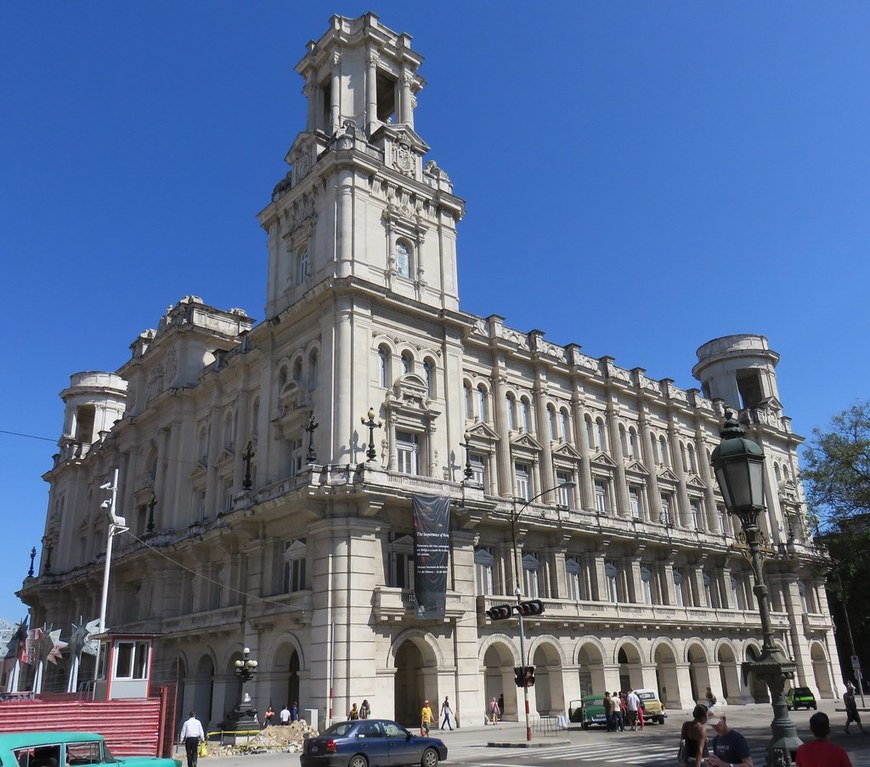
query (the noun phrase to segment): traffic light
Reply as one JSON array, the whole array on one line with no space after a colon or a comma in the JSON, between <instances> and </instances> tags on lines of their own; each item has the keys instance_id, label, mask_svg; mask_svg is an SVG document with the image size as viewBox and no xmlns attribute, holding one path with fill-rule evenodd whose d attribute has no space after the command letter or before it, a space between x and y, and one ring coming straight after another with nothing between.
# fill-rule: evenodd
<instances>
[{"instance_id":1,"label":"traffic light","mask_svg":"<svg viewBox=\"0 0 870 767\"><path fill-rule=\"evenodd\" d=\"M544 612L544 603L539 599L534 599L528 601L519 603L516 607L518 614L519 614L525 617L534 615L538 615Z\"/></svg>"},{"instance_id":2,"label":"traffic light","mask_svg":"<svg viewBox=\"0 0 870 767\"><path fill-rule=\"evenodd\" d=\"M524 683L526 687L530 687L534 686L535 682L534 666L526 666L524 669Z\"/></svg>"},{"instance_id":3,"label":"traffic light","mask_svg":"<svg viewBox=\"0 0 870 767\"><path fill-rule=\"evenodd\" d=\"M512 606L508 604L503 604L499 605L496 605L486 611L486 615L493 621L501 620L509 618L512 616Z\"/></svg>"},{"instance_id":4,"label":"traffic light","mask_svg":"<svg viewBox=\"0 0 870 767\"><path fill-rule=\"evenodd\" d=\"M525 675L526 667L514 667L515 675L515 682L517 687L524 687L525 683Z\"/></svg>"}]
</instances>

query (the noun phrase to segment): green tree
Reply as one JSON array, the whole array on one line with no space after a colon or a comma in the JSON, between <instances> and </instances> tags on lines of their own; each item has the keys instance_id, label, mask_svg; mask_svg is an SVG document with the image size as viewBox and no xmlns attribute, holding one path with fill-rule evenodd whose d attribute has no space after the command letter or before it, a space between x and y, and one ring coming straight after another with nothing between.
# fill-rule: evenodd
<instances>
[{"instance_id":1,"label":"green tree","mask_svg":"<svg viewBox=\"0 0 870 767\"><path fill-rule=\"evenodd\" d=\"M854 678L848 656L856 653L865 663L870 661L870 579L870 559L866 556L870 548L870 401L857 403L834 417L828 429L815 428L804 454L804 469L802 474L812 515L820 523L821 535L831 555L831 566L827 586L831 609L838 627L837 641L844 678Z\"/></svg>"},{"instance_id":2,"label":"green tree","mask_svg":"<svg viewBox=\"0 0 870 767\"><path fill-rule=\"evenodd\" d=\"M834 417L828 429L815 428L805 451L802 477L806 483L807 495L812 511L826 528L833 526L843 529L843 523L853 521L845 527L854 529L870 523L870 496L870 401L857 403Z\"/></svg>"}]
</instances>

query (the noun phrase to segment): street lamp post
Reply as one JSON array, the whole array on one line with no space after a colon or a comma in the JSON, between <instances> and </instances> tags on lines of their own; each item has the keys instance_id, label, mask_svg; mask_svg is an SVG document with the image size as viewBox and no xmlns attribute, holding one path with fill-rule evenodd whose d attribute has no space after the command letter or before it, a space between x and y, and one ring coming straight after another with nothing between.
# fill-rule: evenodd
<instances>
[{"instance_id":1,"label":"street lamp post","mask_svg":"<svg viewBox=\"0 0 870 767\"><path fill-rule=\"evenodd\" d=\"M259 729L256 712L250 695L246 688L247 684L253 679L257 671L258 661L250 657L251 651L247 646L243 648L243 657L234 662L234 673L241 683L240 701L227 717L232 723L235 731L247 731Z\"/></svg>"},{"instance_id":2,"label":"street lamp post","mask_svg":"<svg viewBox=\"0 0 870 767\"><path fill-rule=\"evenodd\" d=\"M368 448L366 452L367 462L376 461L377 453L373 443L374 439L374 428L382 428L383 422L376 419L376 412L371 406L367 413L367 417L360 418L363 426L369 428Z\"/></svg>"},{"instance_id":3,"label":"street lamp post","mask_svg":"<svg viewBox=\"0 0 870 767\"><path fill-rule=\"evenodd\" d=\"M514 510L511 515L511 528L514 559L515 589L514 593L519 607L522 601L522 594L517 539L517 523L520 516L531 503L550 492L564 488L573 488L577 484L572 480L567 480L553 488L549 488L528 499L516 511L516 499L514 499ZM522 609L517 609L519 624L520 652L520 665L525 671L526 665L524 618ZM531 742L532 738L529 704L528 681L524 678L523 683L526 735L527 742Z\"/></svg>"},{"instance_id":4,"label":"street lamp post","mask_svg":"<svg viewBox=\"0 0 870 767\"><path fill-rule=\"evenodd\" d=\"M790 719L784 689L786 681L794 678L796 665L775 643L768 599L768 591L763 578L763 559L761 549L764 536L758 525L758 515L765 510L764 497L764 453L759 445L745 436L746 432L735 419L733 412L728 411L719 446L713 452L711 458L717 481L724 497L728 513L738 517L749 549L754 581L753 591L758 603L763 639L760 657L743 663L744 672L751 672L769 687L774 716L771 726L771 739L767 746L767 767L780 767L791 763L793 754L801 743L794 724Z\"/></svg>"}]
</instances>

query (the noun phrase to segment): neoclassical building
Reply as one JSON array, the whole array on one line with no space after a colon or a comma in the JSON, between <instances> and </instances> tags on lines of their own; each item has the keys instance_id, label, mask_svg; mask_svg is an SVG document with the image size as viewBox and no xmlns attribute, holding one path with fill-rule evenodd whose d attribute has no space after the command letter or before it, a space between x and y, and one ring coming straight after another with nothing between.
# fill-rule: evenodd
<instances>
[{"instance_id":1,"label":"neoclassical building","mask_svg":"<svg viewBox=\"0 0 870 767\"><path fill-rule=\"evenodd\" d=\"M187 295L133 341L131 358L116 372L78 372L62 393L65 414L59 452L45 477L51 489L40 566L19 592L32 612L32 625L65 626L98 616L107 537L104 485L119 471L117 509L131 529L115 537L106 623L114 631L155 635L154 676L182 685L182 712L194 707L213 726L237 703L239 687L231 669L246 645L259 663L253 697L261 709L295 700L325 716L368 698L376 715L415 720L422 699L452 699L459 723L480 721L489 698L504 693L507 719L523 706L513 672L521 664L517 619L492 622L484 611L515 596L542 598L546 612L525 621L527 661L536 667L532 709L550 715L588 691L656 687L668 707L689 707L709 686L732 705L766 698L766 689L741 675L740 664L760 649L761 629L745 548L712 476L710 457L729 406L766 453L766 572L777 639L797 664L797 680L825 698L836 694L839 666L824 586L825 553L812 542L798 472L798 437L783 412L775 372L778 356L761 335L733 335L701 345L693 371L701 388L687 390L583 352L507 326L501 316L477 317L461 310L457 280L457 226L465 206L414 125L414 108L424 83L409 35L394 33L370 13L356 20L336 16L297 64L309 103L305 123L285 158L290 168L258 217L269 242L265 318L257 323L241 309L221 310ZM428 618L415 611L414 494L450 497L450 528L445 614Z\"/></svg>"}]
</instances>

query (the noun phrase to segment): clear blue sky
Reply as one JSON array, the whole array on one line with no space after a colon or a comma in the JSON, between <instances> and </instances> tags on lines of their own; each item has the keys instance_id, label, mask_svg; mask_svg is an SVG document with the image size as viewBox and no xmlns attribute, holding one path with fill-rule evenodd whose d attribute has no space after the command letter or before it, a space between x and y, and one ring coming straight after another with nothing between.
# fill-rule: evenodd
<instances>
[{"instance_id":1,"label":"clear blue sky","mask_svg":"<svg viewBox=\"0 0 870 767\"><path fill-rule=\"evenodd\" d=\"M695 348L712 338L736 332L764 333L782 357L778 375L782 399L798 433L806 434L867 393L870 218L870 4L837 2L381 2L163 2L4 3L0 9L0 251L4 264L0 457L2 470L0 617L19 619L25 611L13 594L26 574L29 550L42 536L48 487L40 477L49 468L62 425L61 391L77 370L115 370L128 359L130 343L180 297L193 293L219 308L241 307L260 319L265 299L266 239L254 218L285 171L283 157L305 120L301 78L292 69L333 13L356 16L373 9L390 28L412 34L428 86L418 95L417 129L468 204L458 232L462 308L479 315L502 314L515 329L543 329L554 343L580 343L585 352L691 387Z\"/></svg>"}]
</instances>

